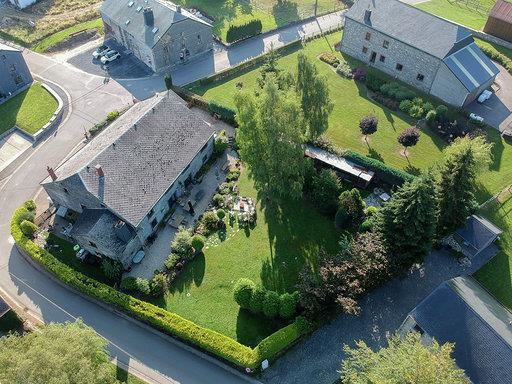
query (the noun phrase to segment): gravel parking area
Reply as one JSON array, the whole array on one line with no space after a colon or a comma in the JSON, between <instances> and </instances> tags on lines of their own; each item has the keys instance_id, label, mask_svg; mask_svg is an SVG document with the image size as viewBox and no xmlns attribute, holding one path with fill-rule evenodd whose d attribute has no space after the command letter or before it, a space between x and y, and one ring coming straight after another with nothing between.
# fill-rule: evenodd
<instances>
[{"instance_id":1,"label":"gravel parking area","mask_svg":"<svg viewBox=\"0 0 512 384\"><path fill-rule=\"evenodd\" d=\"M106 65L103 65L100 60L93 59L92 54L97 47L94 47L78 54L67 61L74 66L88 73L100 76L109 76L115 79L133 79L153 76L152 70L139 60L132 54L126 52L125 48L112 40L106 42L107 46L120 52L121 56L113 62Z\"/></svg>"},{"instance_id":2,"label":"gravel parking area","mask_svg":"<svg viewBox=\"0 0 512 384\"><path fill-rule=\"evenodd\" d=\"M282 357L263 374L262 382L275 384L305 384L316 383L331 384L340 377L338 373L343 357L342 346L346 344L354 346L356 340L364 340L372 349L386 344L386 337L395 332L402 323L409 312L417 305L441 283L451 278L466 274L471 274L477 270L487 261L497 253L497 247L491 246L485 251L481 253L471 266L466 268L460 265L450 253L445 251L434 251L426 259L424 264L412 269L408 275L400 279L397 278L363 298L360 303L363 312L358 316L341 315L329 324L316 331L311 337L298 345Z\"/></svg>"}]
</instances>

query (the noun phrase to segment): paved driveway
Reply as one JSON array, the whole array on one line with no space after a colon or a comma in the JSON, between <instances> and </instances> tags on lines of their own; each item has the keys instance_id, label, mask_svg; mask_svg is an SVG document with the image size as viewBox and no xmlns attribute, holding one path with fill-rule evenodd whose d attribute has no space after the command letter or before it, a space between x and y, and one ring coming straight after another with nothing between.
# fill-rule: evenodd
<instances>
[{"instance_id":1,"label":"paved driveway","mask_svg":"<svg viewBox=\"0 0 512 384\"><path fill-rule=\"evenodd\" d=\"M444 281L462 274L470 274L481 267L488 259L497 253L497 248L493 245L485 253L481 253L472 266L466 269L460 266L450 253L443 251L435 251L430 254L422 266L414 268L407 276L392 281L363 298L360 303L362 310L361 316L341 315L332 322L314 333L309 339L299 344L280 359L264 373L263 381L274 384L308 384L312 383L321 384L332 384L339 376L338 371L343 358L342 345L347 344L353 346L355 340L363 340L373 348L385 345L386 337L395 332L410 311L440 284Z\"/></svg>"},{"instance_id":2,"label":"paved driveway","mask_svg":"<svg viewBox=\"0 0 512 384\"><path fill-rule=\"evenodd\" d=\"M501 131L503 131L508 128L512 128L512 77L505 68L496 63L500 71L496 79L496 83L500 89L495 92L490 99L481 104L475 101L468 106L467 110L483 117L486 123Z\"/></svg>"}]
</instances>

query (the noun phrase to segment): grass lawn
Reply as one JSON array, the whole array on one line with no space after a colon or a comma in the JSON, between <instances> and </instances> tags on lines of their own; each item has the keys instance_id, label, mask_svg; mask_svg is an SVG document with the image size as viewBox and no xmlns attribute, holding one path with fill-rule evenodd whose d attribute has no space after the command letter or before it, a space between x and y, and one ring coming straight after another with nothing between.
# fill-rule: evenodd
<instances>
[{"instance_id":1,"label":"grass lawn","mask_svg":"<svg viewBox=\"0 0 512 384\"><path fill-rule=\"evenodd\" d=\"M310 17L314 15L315 0L293 0L289 1L265 0L179 0L175 1L185 7L198 9L203 12L206 16L214 20L213 25L215 34L224 40L228 29L230 25L240 25L254 19L261 19L263 27L263 32L269 31L292 22ZM318 0L318 13L325 13L341 9L340 2L334 0Z\"/></svg>"},{"instance_id":2,"label":"grass lawn","mask_svg":"<svg viewBox=\"0 0 512 384\"><path fill-rule=\"evenodd\" d=\"M15 126L15 125L29 133L33 134L40 130L50 119L58 107L58 103L54 97L38 83L34 82L30 88L11 99L0 105L0 134Z\"/></svg>"},{"instance_id":3,"label":"grass lawn","mask_svg":"<svg viewBox=\"0 0 512 384\"><path fill-rule=\"evenodd\" d=\"M45 38L37 44L32 47L33 50L40 53L44 53L54 45L63 41L73 34L82 31L96 29L99 33L103 34L103 23L101 18L96 19L92 20L86 22L80 23L55 33Z\"/></svg>"},{"instance_id":4,"label":"grass lawn","mask_svg":"<svg viewBox=\"0 0 512 384\"><path fill-rule=\"evenodd\" d=\"M504 231L501 237L500 244L502 251L474 275L480 283L485 287L503 304L507 307L512 310L512 194L507 194L501 197L497 201L487 205L481 213Z\"/></svg>"},{"instance_id":5,"label":"grass lawn","mask_svg":"<svg viewBox=\"0 0 512 384\"><path fill-rule=\"evenodd\" d=\"M495 0L432 0L420 3L415 6L425 11L450 20L476 30L481 30L484 26L487 20L488 12L495 2Z\"/></svg>"},{"instance_id":6,"label":"grass lawn","mask_svg":"<svg viewBox=\"0 0 512 384\"><path fill-rule=\"evenodd\" d=\"M332 220L320 214L304 200L298 203L287 202L278 208L263 208L258 203L257 224L253 230L228 230L227 239L223 241L208 239L209 248L205 250L204 257L197 257L186 269L173 285L173 290L158 304L196 323L227 335L246 345L254 346L262 339L284 325L279 321L270 321L239 309L232 295L233 286L239 278L247 277L267 288L281 292L294 291L298 274L305 264L314 266L320 248L333 252L337 250L337 234ZM257 193L245 170L239 182L241 196L256 198ZM212 247L212 243L220 244Z\"/></svg>"},{"instance_id":7,"label":"grass lawn","mask_svg":"<svg viewBox=\"0 0 512 384\"><path fill-rule=\"evenodd\" d=\"M401 131L415 123L411 118L399 112L390 111L367 97L367 90L364 85L341 77L328 65L315 58L321 53L330 50L340 39L340 32L315 40L306 45L304 52L316 62L320 72L327 76L332 100L335 106L330 118L327 134L338 146L350 148L367 155L381 160L388 164L402 168L412 173L428 168L441 158L441 153L446 144L442 139L428 130L424 130L418 145L409 149L408 159L402 155L402 148L397 141L397 137ZM496 130L488 130L488 136L494 143L493 153L494 159L491 169L482 176L479 198L482 202L505 187L512 178L512 147L504 141ZM237 92L236 84L242 81L244 89L256 89L259 68L241 74L235 78L230 78L205 86L192 86L190 90L211 100L234 107L233 95ZM369 138L369 148L365 143L358 126L360 119L369 114L375 114L379 120L378 131ZM298 51L280 58L279 63L281 69L296 72Z\"/></svg>"},{"instance_id":8,"label":"grass lawn","mask_svg":"<svg viewBox=\"0 0 512 384\"><path fill-rule=\"evenodd\" d=\"M73 250L74 244L60 238L52 234L50 234L48 238L48 243L54 245L58 245L58 248L52 248L51 252L58 260L72 268L74 270L103 283L110 285L112 285L112 281L104 274L100 266L92 265L84 263L76 257L76 252Z\"/></svg>"}]
</instances>

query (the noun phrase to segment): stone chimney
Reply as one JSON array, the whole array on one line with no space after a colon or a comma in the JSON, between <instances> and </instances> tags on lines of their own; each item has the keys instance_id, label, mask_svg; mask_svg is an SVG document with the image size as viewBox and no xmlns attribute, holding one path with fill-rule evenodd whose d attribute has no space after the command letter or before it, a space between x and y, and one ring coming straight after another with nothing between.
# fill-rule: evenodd
<instances>
[{"instance_id":1,"label":"stone chimney","mask_svg":"<svg viewBox=\"0 0 512 384\"><path fill-rule=\"evenodd\" d=\"M145 26L149 27L153 27L154 25L154 14L152 9L150 8L145 8L143 11L144 22Z\"/></svg>"},{"instance_id":2,"label":"stone chimney","mask_svg":"<svg viewBox=\"0 0 512 384\"><path fill-rule=\"evenodd\" d=\"M366 9L365 11L364 18L364 22L367 24L371 24L371 18L372 10L370 9Z\"/></svg>"},{"instance_id":3,"label":"stone chimney","mask_svg":"<svg viewBox=\"0 0 512 384\"><path fill-rule=\"evenodd\" d=\"M52 180L53 181L57 180L58 177L57 176L53 168L49 166L47 166L47 171Z\"/></svg>"},{"instance_id":4,"label":"stone chimney","mask_svg":"<svg viewBox=\"0 0 512 384\"><path fill-rule=\"evenodd\" d=\"M104 172L101 165L99 164L95 166L96 172L97 174L100 178L105 176Z\"/></svg>"}]
</instances>

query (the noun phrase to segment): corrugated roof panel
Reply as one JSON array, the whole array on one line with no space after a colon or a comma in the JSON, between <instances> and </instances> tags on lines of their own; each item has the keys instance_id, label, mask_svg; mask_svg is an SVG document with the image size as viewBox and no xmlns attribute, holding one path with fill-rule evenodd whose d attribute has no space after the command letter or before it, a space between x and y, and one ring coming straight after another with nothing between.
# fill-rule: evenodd
<instances>
[{"instance_id":1,"label":"corrugated roof panel","mask_svg":"<svg viewBox=\"0 0 512 384\"><path fill-rule=\"evenodd\" d=\"M455 76L459 79L469 92L471 92L487 82L500 72L494 64L478 47L474 42L466 47L452 54L444 60L445 63Z\"/></svg>"}]
</instances>

